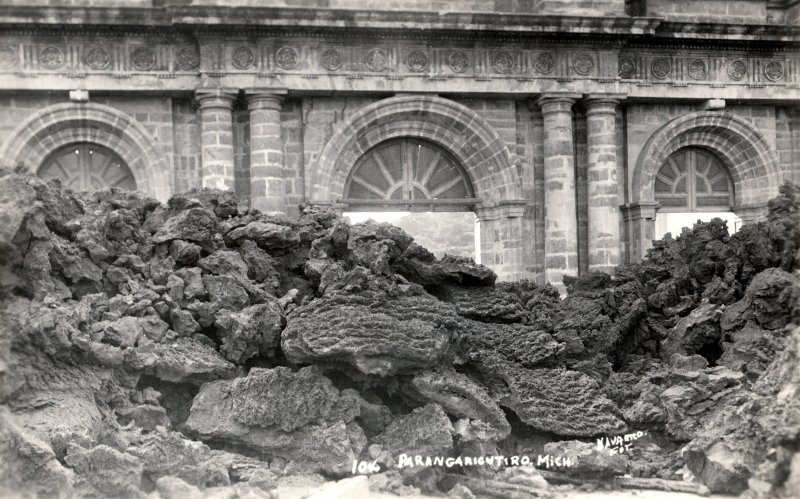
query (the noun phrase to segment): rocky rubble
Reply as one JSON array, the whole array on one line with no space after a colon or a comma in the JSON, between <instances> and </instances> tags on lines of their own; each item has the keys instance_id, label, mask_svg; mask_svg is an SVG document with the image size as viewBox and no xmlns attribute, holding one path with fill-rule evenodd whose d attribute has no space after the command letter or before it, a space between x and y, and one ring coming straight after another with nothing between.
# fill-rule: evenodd
<instances>
[{"instance_id":1,"label":"rocky rubble","mask_svg":"<svg viewBox=\"0 0 800 499\"><path fill-rule=\"evenodd\" d=\"M329 481L343 479L341 491L395 495L527 497L556 496L571 486L606 487L622 484L738 494L746 490L753 497L790 496L800 479L800 304L800 193L788 184L770 204L768 221L748 225L731 237L721 221L702 223L676 237L657 242L643 263L619 268L614 276L596 273L565 279L569 295L562 301L553 286L499 282L489 269L464 258L436 258L401 230L386 224L349 224L331 212L309 206L294 220L249 211L228 192L198 190L175 196L165 205L132 192L74 193L32 176L2 171L0 178L0 420L0 495L64 497L287 497L303 488L331 492ZM356 460L368 463L369 479L350 479ZM415 462L414 456L440 459L440 463ZM490 456L514 457L516 461L486 460Z\"/></svg>"}]
</instances>

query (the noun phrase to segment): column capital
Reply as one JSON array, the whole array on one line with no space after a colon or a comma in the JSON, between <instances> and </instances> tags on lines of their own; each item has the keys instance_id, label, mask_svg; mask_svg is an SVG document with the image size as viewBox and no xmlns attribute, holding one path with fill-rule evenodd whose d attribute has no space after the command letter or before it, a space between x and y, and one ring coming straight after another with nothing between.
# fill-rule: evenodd
<instances>
[{"instance_id":1,"label":"column capital","mask_svg":"<svg viewBox=\"0 0 800 499\"><path fill-rule=\"evenodd\" d=\"M497 220L505 218L518 218L524 216L524 214L528 201L523 199L516 199L512 200L502 200L495 203L482 203L475 206L475 211L480 221L486 221Z\"/></svg>"},{"instance_id":2,"label":"column capital","mask_svg":"<svg viewBox=\"0 0 800 499\"><path fill-rule=\"evenodd\" d=\"M587 115L603 113L612 114L616 113L616 106L627 97L623 94L588 94L583 101Z\"/></svg>"},{"instance_id":3,"label":"column capital","mask_svg":"<svg viewBox=\"0 0 800 499\"><path fill-rule=\"evenodd\" d=\"M286 93L264 92L260 91L258 92L247 92L245 96L249 110L263 109L268 110L280 111L282 107L282 103Z\"/></svg>"},{"instance_id":4,"label":"column capital","mask_svg":"<svg viewBox=\"0 0 800 499\"><path fill-rule=\"evenodd\" d=\"M581 98L581 94L571 93L546 93L541 95L535 100L541 109L543 114L547 114L561 112L571 112L571 108L577 100Z\"/></svg>"},{"instance_id":5,"label":"column capital","mask_svg":"<svg viewBox=\"0 0 800 499\"><path fill-rule=\"evenodd\" d=\"M232 109L239 92L231 89L195 89L195 98L201 109L217 108Z\"/></svg>"},{"instance_id":6,"label":"column capital","mask_svg":"<svg viewBox=\"0 0 800 499\"><path fill-rule=\"evenodd\" d=\"M655 219L657 213L661 205L655 201L643 201L619 206L622 209L624 218L627 221L646 219L650 220Z\"/></svg>"}]
</instances>

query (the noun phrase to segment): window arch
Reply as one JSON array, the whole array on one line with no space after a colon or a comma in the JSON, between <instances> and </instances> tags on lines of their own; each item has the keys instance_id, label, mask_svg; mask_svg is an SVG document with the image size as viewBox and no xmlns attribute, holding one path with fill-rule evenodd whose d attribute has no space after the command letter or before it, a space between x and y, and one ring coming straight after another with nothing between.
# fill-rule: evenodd
<instances>
[{"instance_id":1,"label":"window arch","mask_svg":"<svg viewBox=\"0 0 800 499\"><path fill-rule=\"evenodd\" d=\"M724 164L714 153L699 147L685 147L671 154L659 169L654 183L655 199L661 206L661 212L693 212L704 211L708 212L731 211L733 204L733 183Z\"/></svg>"},{"instance_id":2,"label":"window arch","mask_svg":"<svg viewBox=\"0 0 800 499\"><path fill-rule=\"evenodd\" d=\"M393 204L402 204L411 209L415 206L425 207L436 204L453 209L471 210L475 202L472 184L456 159L443 148L426 140L408 137L402 137L381 142L363 154L355 164L348 176L345 184L343 201L351 207L376 206L382 201Z\"/></svg>"},{"instance_id":3,"label":"window arch","mask_svg":"<svg viewBox=\"0 0 800 499\"><path fill-rule=\"evenodd\" d=\"M106 147L86 142L68 144L57 149L46 158L38 170L38 175L46 178L51 177L59 178L65 186L77 191L117 187L127 190L136 190L136 182L132 173L128 166L119 155Z\"/></svg>"}]
</instances>

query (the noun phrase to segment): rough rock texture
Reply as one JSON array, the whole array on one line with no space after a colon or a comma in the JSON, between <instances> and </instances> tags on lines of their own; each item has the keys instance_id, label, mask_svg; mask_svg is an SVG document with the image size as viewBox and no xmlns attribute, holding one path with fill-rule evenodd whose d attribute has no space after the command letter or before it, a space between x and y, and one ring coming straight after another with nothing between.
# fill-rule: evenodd
<instances>
[{"instance_id":1,"label":"rough rock texture","mask_svg":"<svg viewBox=\"0 0 800 499\"><path fill-rule=\"evenodd\" d=\"M422 291L407 285L399 285L395 294L391 288L388 292L370 290L357 293L337 293L313 301L309 304L299 307L289 314L282 336L282 349L287 358L295 362L328 361L347 362L367 374L388 375L403 371L431 368L440 363L449 346L458 322L457 316L451 307L432 299Z\"/></svg>"},{"instance_id":2,"label":"rough rock texture","mask_svg":"<svg viewBox=\"0 0 800 499\"><path fill-rule=\"evenodd\" d=\"M436 404L428 404L423 407L415 409L410 413L397 419L389 425L385 431L372 439L373 444L377 449L370 449L371 453L386 455L384 463L388 466L395 466L400 455L404 454L412 456L448 456L453 452L452 424L441 407Z\"/></svg>"},{"instance_id":3,"label":"rough rock texture","mask_svg":"<svg viewBox=\"0 0 800 499\"><path fill-rule=\"evenodd\" d=\"M614 404L602 394L599 384L590 377L580 372L561 369L526 369L514 364L498 360L492 363L486 362L487 376L497 378L505 385L493 394L500 404L513 410L523 422L536 429L561 436L591 437L600 433L608 434L620 432L626 429L626 425Z\"/></svg>"},{"instance_id":4,"label":"rough rock texture","mask_svg":"<svg viewBox=\"0 0 800 499\"><path fill-rule=\"evenodd\" d=\"M346 427L359 415L360 403L357 395L349 389L341 393L328 380L313 368L304 368L294 373L289 368L280 367L273 369L253 368L246 377L205 384L195 398L186 425L187 430L203 439L239 445L276 456L303 461L315 471L322 470L341 475L346 472L352 461L360 452L366 440L358 426Z\"/></svg>"},{"instance_id":5,"label":"rough rock texture","mask_svg":"<svg viewBox=\"0 0 800 499\"><path fill-rule=\"evenodd\" d=\"M439 405L450 415L459 418L469 418L477 421L472 424L484 424L488 426L485 431L485 438L500 440L508 436L511 428L502 410L491 398L486 390L466 376L451 370L433 372L424 372L417 375L411 380L411 387L421 398Z\"/></svg>"},{"instance_id":6,"label":"rough rock texture","mask_svg":"<svg viewBox=\"0 0 800 499\"><path fill-rule=\"evenodd\" d=\"M326 489L325 480L350 476L354 459L382 468L369 478L339 482L329 490L375 490L396 495L414 493L518 497L554 491L546 483L602 482L627 470L636 477L699 481L715 492L737 494L746 490L754 497L790 496L796 489L800 443L800 273L800 206L797 189L787 185L771 203L767 221L746 225L732 237L721 220L698 224L679 236L656 242L643 263L619 267L614 275L592 272L564 280L569 294L562 301L554 287L525 282L497 283L493 271L464 258L436 258L403 231L388 224L349 224L330 210L305 206L296 220L252 212L229 192L198 190L174 196L167 204L119 190L76 193L29 175L0 171L0 464L0 496L261 497ZM482 455L545 454L570 454L580 465L544 472L499 464L392 468L401 454L458 458ZM640 431L650 437L631 442L616 459L594 447L595 439Z\"/></svg>"}]
</instances>

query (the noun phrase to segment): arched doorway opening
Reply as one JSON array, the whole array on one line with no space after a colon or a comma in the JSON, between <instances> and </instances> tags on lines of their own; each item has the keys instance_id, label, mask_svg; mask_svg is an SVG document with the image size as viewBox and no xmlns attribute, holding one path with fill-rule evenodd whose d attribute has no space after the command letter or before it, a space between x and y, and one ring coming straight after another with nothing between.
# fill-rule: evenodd
<instances>
[{"instance_id":1,"label":"arched doorway opening","mask_svg":"<svg viewBox=\"0 0 800 499\"><path fill-rule=\"evenodd\" d=\"M734 212L734 184L722 160L714 153L701 147L685 147L674 152L666 159L657 174L654 183L655 199L660 206L655 222L655 238L659 239L669 232L674 236L679 235L684 227L691 227L697 220L708 221L714 218L720 218L727 221L729 233L735 233L741 225L741 220Z\"/></svg>"},{"instance_id":2,"label":"arched doorway opening","mask_svg":"<svg viewBox=\"0 0 800 499\"><path fill-rule=\"evenodd\" d=\"M347 207L345 214L354 224L369 219L381 222L389 222L404 229L420 244L440 257L445 254L470 257L479 261L479 232L476 228L477 219L473 209L477 202L472 185L466 173L457 160L445 149L430 141L413 137L400 137L387 140L376 145L363 154L354 165L345 182L343 202Z\"/></svg>"},{"instance_id":3,"label":"arched doorway opening","mask_svg":"<svg viewBox=\"0 0 800 499\"><path fill-rule=\"evenodd\" d=\"M66 145L57 149L45 159L37 172L39 176L47 178L57 178L68 188L78 191L116 187L126 190L136 190L137 185L131 170L120 156L108 148L92 143L83 142Z\"/></svg>"}]
</instances>

